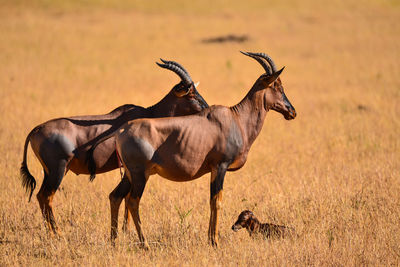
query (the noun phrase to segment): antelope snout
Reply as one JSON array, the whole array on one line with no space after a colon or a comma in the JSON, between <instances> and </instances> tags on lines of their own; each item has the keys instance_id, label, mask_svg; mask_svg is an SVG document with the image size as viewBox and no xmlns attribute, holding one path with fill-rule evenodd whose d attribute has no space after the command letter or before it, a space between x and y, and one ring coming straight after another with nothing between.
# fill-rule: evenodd
<instances>
[{"instance_id":1,"label":"antelope snout","mask_svg":"<svg viewBox=\"0 0 400 267\"><path fill-rule=\"evenodd\" d=\"M295 118L297 115L296 111L293 106L289 106L291 107L288 107L288 113L290 113L286 116L285 117L286 120L290 120Z\"/></svg>"},{"instance_id":2,"label":"antelope snout","mask_svg":"<svg viewBox=\"0 0 400 267\"><path fill-rule=\"evenodd\" d=\"M235 232L239 231L241 228L241 226L239 225L233 224L235 225L232 225L231 229Z\"/></svg>"},{"instance_id":3,"label":"antelope snout","mask_svg":"<svg viewBox=\"0 0 400 267\"><path fill-rule=\"evenodd\" d=\"M283 105L285 110L283 114L285 119L288 120L294 119L295 118L297 114L294 107L292 105L284 93L283 94Z\"/></svg>"}]
</instances>

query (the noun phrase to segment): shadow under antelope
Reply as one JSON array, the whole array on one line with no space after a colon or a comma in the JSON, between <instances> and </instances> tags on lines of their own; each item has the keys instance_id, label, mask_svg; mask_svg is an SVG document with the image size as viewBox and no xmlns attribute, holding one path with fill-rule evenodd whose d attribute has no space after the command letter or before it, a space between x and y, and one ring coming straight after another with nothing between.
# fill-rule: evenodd
<instances>
[{"instance_id":1,"label":"shadow under antelope","mask_svg":"<svg viewBox=\"0 0 400 267\"><path fill-rule=\"evenodd\" d=\"M227 171L234 171L239 169L245 164L249 150L262 128L268 110L274 110L282 114L288 121L296 117L295 110L285 95L279 76L284 69L278 70L270 57L261 53L242 53L260 62L266 73L261 75L241 102L234 106L228 107L218 105L212 106L195 115L171 118L153 119L142 119L131 121L122 126L116 135L116 146L127 175L132 187L124 190L129 191L127 205L131 212L141 244L145 248L149 248L143 232L139 215L139 205L146 183L151 175L158 174L162 177L177 182L191 181L211 172L210 187L210 203L211 211L208 234L210 243L216 247L218 243L218 211L221 205L224 178ZM116 238L115 226L111 224L111 241ZM112 216L116 213L111 209ZM114 217L112 223L116 221Z\"/></svg>"},{"instance_id":2,"label":"shadow under antelope","mask_svg":"<svg viewBox=\"0 0 400 267\"><path fill-rule=\"evenodd\" d=\"M156 63L161 67L172 71L180 77L181 82L174 86L168 94L158 103L147 108L134 105L123 105L104 115L79 116L54 119L36 126L28 135L25 142L22 162L20 170L23 185L29 194L29 201L36 186L36 181L29 171L27 165L27 150L29 142L44 171L44 180L37 196L38 201L48 229L57 234L58 230L55 220L52 205L53 198L65 174L70 170L76 174L91 174L91 181L96 173L103 173L119 168L120 164L117 158L113 133L126 122L138 118L148 118L178 116L194 114L209 106L198 92L188 72L179 64L173 61L165 61L161 59L163 64ZM99 141L102 137L111 135L111 138L103 142ZM97 145L93 150L91 154L87 153L97 141ZM122 182L129 185L129 181L125 177ZM125 222L129 217L125 212ZM113 198L112 192L109 199Z\"/></svg>"}]
</instances>

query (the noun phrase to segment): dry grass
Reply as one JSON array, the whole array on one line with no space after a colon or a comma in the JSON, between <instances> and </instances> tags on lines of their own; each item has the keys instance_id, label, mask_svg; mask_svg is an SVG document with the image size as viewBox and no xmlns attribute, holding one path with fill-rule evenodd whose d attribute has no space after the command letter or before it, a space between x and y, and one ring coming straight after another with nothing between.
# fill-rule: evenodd
<instances>
[{"instance_id":1,"label":"dry grass","mask_svg":"<svg viewBox=\"0 0 400 267\"><path fill-rule=\"evenodd\" d=\"M400 7L397 1L318 1L314 0L270 1L204 1L192 4L186 1L137 1L133 3L106 1L0 1L0 138L0 265L190 265L400 265L399 219L400 215L400 119L400 53ZM36 200L27 203L18 175L25 137L34 126L51 118L72 115L106 113L121 104L132 103L147 106L157 102L178 81L174 75L155 66L154 62L160 57L177 60L186 66L195 80L201 80L200 91L210 104L233 105L241 99L263 70L256 63L239 54L238 50L265 51L273 57L279 66L286 65L282 78L289 98L299 113L297 120L287 122L277 113L269 114L261 134L253 146L247 164L242 170L226 174L223 209L220 219L220 249L214 250L207 245L209 176L187 183L173 183L155 176L150 179L145 191L141 208L144 230L153 248L148 252L138 249L136 233L121 235L114 249L109 244L109 217L108 194L119 181L118 170L98 177L90 184L87 177L67 174L55 199L56 219L64 234L60 239L47 237ZM245 232L233 233L230 228L240 210L251 208L261 220L295 227L299 236L293 239L266 241L261 239L251 240ZM244 43L206 44L200 40L231 33L250 36L250 40ZM41 185L42 177L40 164L29 150L28 166ZM192 212L181 222L176 209Z\"/></svg>"}]
</instances>

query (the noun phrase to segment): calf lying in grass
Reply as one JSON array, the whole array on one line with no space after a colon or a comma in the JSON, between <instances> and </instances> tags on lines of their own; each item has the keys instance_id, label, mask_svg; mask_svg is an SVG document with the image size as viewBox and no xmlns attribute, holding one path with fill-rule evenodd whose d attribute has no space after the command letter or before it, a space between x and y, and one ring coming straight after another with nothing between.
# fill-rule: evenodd
<instances>
[{"instance_id":1,"label":"calf lying in grass","mask_svg":"<svg viewBox=\"0 0 400 267\"><path fill-rule=\"evenodd\" d=\"M253 213L254 212L247 210L243 210L240 214L237 220L232 227L232 230L236 232L245 227L251 237L254 234L262 234L266 238L283 238L293 236L295 231L294 228L289 227L281 225L277 225L268 223L260 223Z\"/></svg>"}]
</instances>

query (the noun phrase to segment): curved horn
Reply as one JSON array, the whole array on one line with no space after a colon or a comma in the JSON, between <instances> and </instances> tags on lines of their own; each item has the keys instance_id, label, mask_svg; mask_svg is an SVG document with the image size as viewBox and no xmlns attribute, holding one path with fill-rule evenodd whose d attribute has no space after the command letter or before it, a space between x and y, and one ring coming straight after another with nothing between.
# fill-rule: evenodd
<instances>
[{"instance_id":1,"label":"curved horn","mask_svg":"<svg viewBox=\"0 0 400 267\"><path fill-rule=\"evenodd\" d=\"M264 60L262 60L259 56L252 54L254 53L239 51L243 54L252 58L253 58L259 62L262 66L268 75L272 75L270 67L266 64Z\"/></svg>"},{"instance_id":2,"label":"curved horn","mask_svg":"<svg viewBox=\"0 0 400 267\"><path fill-rule=\"evenodd\" d=\"M161 61L166 64L170 63L174 65L175 65L180 68L190 77L190 76L187 70L180 64L174 61L171 61L165 60L161 58L160 59Z\"/></svg>"},{"instance_id":3,"label":"curved horn","mask_svg":"<svg viewBox=\"0 0 400 267\"><path fill-rule=\"evenodd\" d=\"M246 52L248 53L241 52L244 54L249 56L253 56L260 57L264 59L268 62L271 67L272 71L272 73L275 73L277 70L276 66L274 62L271 57L264 53L258 53Z\"/></svg>"},{"instance_id":4,"label":"curved horn","mask_svg":"<svg viewBox=\"0 0 400 267\"><path fill-rule=\"evenodd\" d=\"M258 56L266 60L270 65L272 69L272 71L274 74L277 70L276 66L274 62L271 57L264 53L249 53L255 56Z\"/></svg>"},{"instance_id":5,"label":"curved horn","mask_svg":"<svg viewBox=\"0 0 400 267\"><path fill-rule=\"evenodd\" d=\"M185 84L185 85L189 85L193 83L191 78L182 68L177 65L170 62L168 62L165 64L163 64L156 62L157 65L163 68L168 69L176 73L181 79Z\"/></svg>"}]
</instances>

